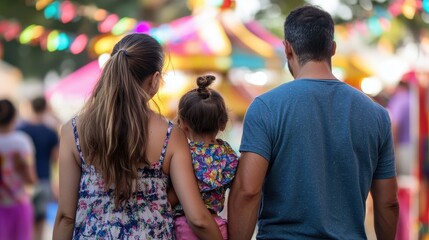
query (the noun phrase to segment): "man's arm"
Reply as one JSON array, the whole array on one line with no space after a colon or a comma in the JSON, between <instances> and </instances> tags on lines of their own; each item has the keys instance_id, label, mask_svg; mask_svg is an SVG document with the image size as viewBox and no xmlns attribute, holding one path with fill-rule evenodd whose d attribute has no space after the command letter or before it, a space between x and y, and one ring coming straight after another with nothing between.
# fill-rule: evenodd
<instances>
[{"instance_id":1,"label":"man's arm","mask_svg":"<svg viewBox=\"0 0 429 240\"><path fill-rule=\"evenodd\" d=\"M395 239L396 232L399 213L399 206L397 196L397 184L396 177L392 178L386 179L379 179L373 180L371 188L371 192L373 200L374 212L374 225L377 239L382 240L391 240Z\"/></svg>"},{"instance_id":2,"label":"man's arm","mask_svg":"<svg viewBox=\"0 0 429 240\"><path fill-rule=\"evenodd\" d=\"M255 229L261 195L261 190L267 170L269 162L261 156L255 153L247 152L243 152L239 161L237 172L233 183L231 189L228 202L228 224L229 240L238 240L240 239L247 240L251 239Z\"/></svg>"},{"instance_id":3,"label":"man's arm","mask_svg":"<svg viewBox=\"0 0 429 240\"><path fill-rule=\"evenodd\" d=\"M54 169L54 170L51 177L51 187L52 193L56 200L57 198L58 200L59 188L59 178L58 174L59 170L58 171L59 164L58 166L59 158L59 142L57 137L55 134L55 140L56 144L55 145L52 149L50 155L50 163L52 167L50 168Z\"/></svg>"}]
</instances>

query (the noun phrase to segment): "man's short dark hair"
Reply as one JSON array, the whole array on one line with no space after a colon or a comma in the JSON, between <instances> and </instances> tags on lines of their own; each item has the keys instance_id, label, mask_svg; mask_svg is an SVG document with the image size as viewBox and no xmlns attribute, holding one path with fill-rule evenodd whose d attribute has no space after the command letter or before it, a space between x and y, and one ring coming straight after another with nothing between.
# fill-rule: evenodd
<instances>
[{"instance_id":1,"label":"man's short dark hair","mask_svg":"<svg viewBox=\"0 0 429 240\"><path fill-rule=\"evenodd\" d=\"M31 105L34 112L37 113L41 113L45 111L47 107L47 103L44 97L36 97L31 101Z\"/></svg>"},{"instance_id":2,"label":"man's short dark hair","mask_svg":"<svg viewBox=\"0 0 429 240\"><path fill-rule=\"evenodd\" d=\"M284 27L285 40L290 43L298 58L299 65L303 65L309 61L321 61L330 60L332 52L334 35L334 23L332 18L329 13L326 12L319 7L307 5L303 7L293 10L286 19Z\"/></svg>"}]
</instances>

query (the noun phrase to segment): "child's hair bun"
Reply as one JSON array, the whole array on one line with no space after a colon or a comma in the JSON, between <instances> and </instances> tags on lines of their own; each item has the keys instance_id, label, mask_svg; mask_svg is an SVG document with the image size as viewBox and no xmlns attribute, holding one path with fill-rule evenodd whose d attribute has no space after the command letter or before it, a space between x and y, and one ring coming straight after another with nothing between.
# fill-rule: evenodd
<instances>
[{"instance_id":1,"label":"child's hair bun","mask_svg":"<svg viewBox=\"0 0 429 240\"><path fill-rule=\"evenodd\" d=\"M197 81L198 88L197 90L200 97L204 99L208 98L210 95L211 94L208 88L216 78L212 75L204 75L199 77L198 76Z\"/></svg>"}]
</instances>

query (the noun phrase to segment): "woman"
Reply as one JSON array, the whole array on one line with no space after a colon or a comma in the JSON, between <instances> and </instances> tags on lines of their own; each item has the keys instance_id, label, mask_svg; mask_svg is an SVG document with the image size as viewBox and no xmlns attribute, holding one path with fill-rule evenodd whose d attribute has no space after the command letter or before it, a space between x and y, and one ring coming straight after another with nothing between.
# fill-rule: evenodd
<instances>
[{"instance_id":1,"label":"woman","mask_svg":"<svg viewBox=\"0 0 429 240\"><path fill-rule=\"evenodd\" d=\"M93 93L79 116L74 118L62 127L61 133L59 166L60 176L59 206L54 228L54 239L102 238L107 239L174 239L173 218L170 205L167 200L167 189L170 179L178 196L191 227L201 239L222 239L215 222L202 202L193 172L187 140L183 132L162 116L152 111L149 106L149 100L158 92L164 56L161 45L150 36L143 34L129 34L114 46L112 56L106 64Z\"/></svg>"}]
</instances>

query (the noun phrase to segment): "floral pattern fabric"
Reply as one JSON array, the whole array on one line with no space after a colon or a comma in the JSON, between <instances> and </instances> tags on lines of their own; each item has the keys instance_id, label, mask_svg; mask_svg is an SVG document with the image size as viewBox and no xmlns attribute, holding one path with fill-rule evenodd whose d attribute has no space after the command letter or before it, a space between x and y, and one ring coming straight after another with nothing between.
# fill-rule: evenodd
<instances>
[{"instance_id":1,"label":"floral pattern fabric","mask_svg":"<svg viewBox=\"0 0 429 240\"><path fill-rule=\"evenodd\" d=\"M5 207L13 206L20 203L30 203L30 194L25 189L25 185L21 175L17 172L16 168L15 157L25 159L34 154L34 148L30 138L25 133L19 132L11 132L13 133L0 134L0 206ZM32 165L32 162L27 162L28 165Z\"/></svg>"},{"instance_id":2,"label":"floral pattern fabric","mask_svg":"<svg viewBox=\"0 0 429 240\"><path fill-rule=\"evenodd\" d=\"M170 205L167 200L167 187L169 182L169 178L162 170L162 165L173 125L170 121L162 151L160 161L148 167L140 168L138 172L137 190L127 202L116 209L114 204L113 189L106 191L103 179L100 174L96 172L93 166L85 163L79 142L76 125L76 120L74 117L72 122L76 143L82 164L82 171L73 240L74 239L131 239L135 240L140 239L174 239L174 234L173 217Z\"/></svg>"},{"instance_id":3,"label":"floral pattern fabric","mask_svg":"<svg viewBox=\"0 0 429 240\"><path fill-rule=\"evenodd\" d=\"M207 208L214 213L218 213L222 211L224 207L225 197L225 192L230 186L235 175L238 163L238 156L228 143L225 141L218 139L218 144L208 144L201 142L196 142L190 141L189 144L191 152L195 176L196 176L202 197L203 200ZM180 206L176 206L176 215L183 215L183 212Z\"/></svg>"}]
</instances>

